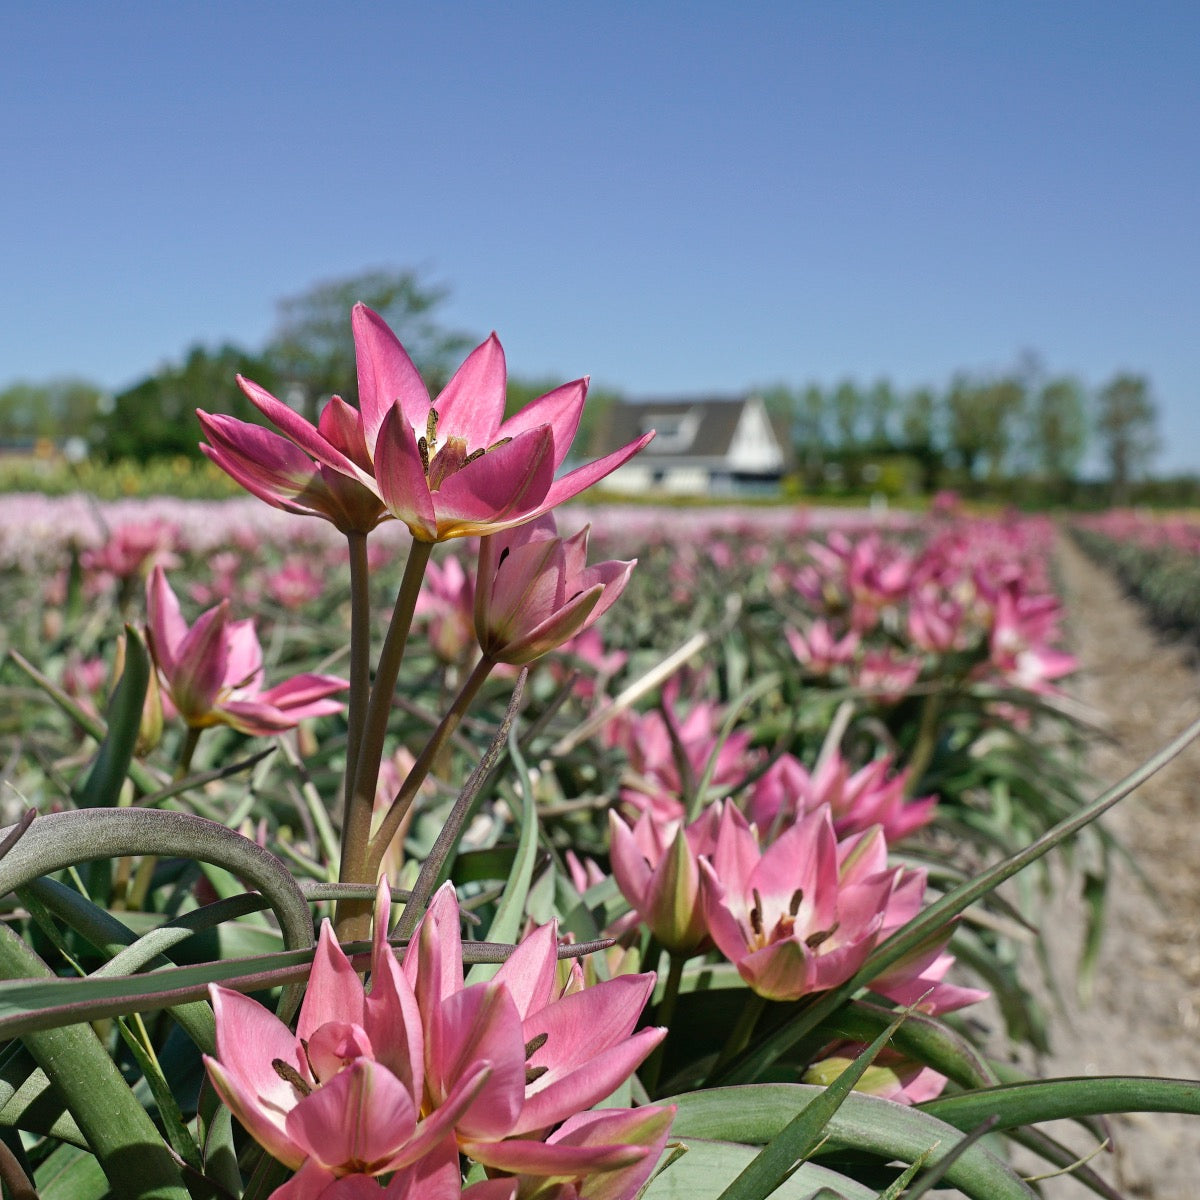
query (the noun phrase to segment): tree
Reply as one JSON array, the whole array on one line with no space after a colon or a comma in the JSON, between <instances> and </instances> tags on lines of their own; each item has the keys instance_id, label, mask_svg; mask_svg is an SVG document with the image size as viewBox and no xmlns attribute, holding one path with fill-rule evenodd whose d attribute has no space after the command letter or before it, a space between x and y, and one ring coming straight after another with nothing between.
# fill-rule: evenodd
<instances>
[{"instance_id":1,"label":"tree","mask_svg":"<svg viewBox=\"0 0 1200 1200\"><path fill-rule=\"evenodd\" d=\"M1086 448L1087 424L1083 388L1076 379L1065 376L1046 381L1032 396L1028 418L1028 453L1036 471L1047 484L1051 492L1061 499L1066 487L1074 476Z\"/></svg>"},{"instance_id":2,"label":"tree","mask_svg":"<svg viewBox=\"0 0 1200 1200\"><path fill-rule=\"evenodd\" d=\"M0 439L17 440L44 438L61 441L69 437L80 437L91 441L94 426L103 402L103 394L99 386L83 380L66 378L41 383L15 382L0 392Z\"/></svg>"},{"instance_id":3,"label":"tree","mask_svg":"<svg viewBox=\"0 0 1200 1200\"><path fill-rule=\"evenodd\" d=\"M897 407L897 400L890 382L886 379L879 379L865 395L865 406L869 427L869 440L872 449L877 452L885 452L893 446L894 440L891 429L891 421Z\"/></svg>"},{"instance_id":4,"label":"tree","mask_svg":"<svg viewBox=\"0 0 1200 1200\"><path fill-rule=\"evenodd\" d=\"M1119 373L1098 392L1096 399L1096 428L1104 444L1105 454L1109 464L1113 504L1128 503L1130 481L1147 468L1159 445L1156 428L1157 412L1150 395L1150 386L1146 377L1127 373Z\"/></svg>"},{"instance_id":5,"label":"tree","mask_svg":"<svg viewBox=\"0 0 1200 1200\"><path fill-rule=\"evenodd\" d=\"M380 269L319 283L301 293L278 302L279 324L264 353L279 376L304 394L302 408L312 420L329 395L338 394L353 403L357 399L355 353L349 314L354 304L360 301L377 312L397 335L434 395L441 388L475 340L462 333L446 331L434 317L449 295L447 288L423 282L413 270L394 271Z\"/></svg>"},{"instance_id":6,"label":"tree","mask_svg":"<svg viewBox=\"0 0 1200 1200\"><path fill-rule=\"evenodd\" d=\"M281 383L268 362L230 343L213 350L194 345L179 365L168 365L112 398L110 409L102 419L96 449L108 459L131 458L143 461L162 456L186 455L197 456L201 431L194 414L196 409L229 414L247 421L267 423L238 388L235 377L240 373L278 395ZM280 398L289 399L285 391Z\"/></svg>"},{"instance_id":7,"label":"tree","mask_svg":"<svg viewBox=\"0 0 1200 1200\"><path fill-rule=\"evenodd\" d=\"M921 474L921 492L928 494L934 492L938 486L943 457L938 445L936 428L937 402L934 392L928 388L919 388L904 396L901 407L901 440L904 451L917 461Z\"/></svg>"},{"instance_id":8,"label":"tree","mask_svg":"<svg viewBox=\"0 0 1200 1200\"><path fill-rule=\"evenodd\" d=\"M1013 444L1013 428L1024 407L1025 389L1022 380L1016 374L978 382L959 374L953 381L946 398L948 446L958 458L965 475L970 479L980 463L984 464L988 479L993 482L998 480L1004 469Z\"/></svg>"}]
</instances>

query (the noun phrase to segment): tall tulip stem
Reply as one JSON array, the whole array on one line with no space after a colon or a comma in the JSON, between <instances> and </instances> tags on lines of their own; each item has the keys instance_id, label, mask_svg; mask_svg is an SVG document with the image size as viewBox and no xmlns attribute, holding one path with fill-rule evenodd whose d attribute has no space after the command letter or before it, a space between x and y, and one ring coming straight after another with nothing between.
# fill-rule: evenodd
<instances>
[{"instance_id":1,"label":"tall tulip stem","mask_svg":"<svg viewBox=\"0 0 1200 1200\"><path fill-rule=\"evenodd\" d=\"M350 686L347 718L348 724L344 795L344 822L348 823L350 798L354 790L358 760L370 690L370 594L366 534L352 531L347 533L350 573L351 620L350 637Z\"/></svg>"},{"instance_id":2,"label":"tall tulip stem","mask_svg":"<svg viewBox=\"0 0 1200 1200\"><path fill-rule=\"evenodd\" d=\"M381 764L393 698L423 578L434 544L413 539L368 701L355 759L353 785L346 788L339 883L372 883L367 859L374 794ZM370 926L371 904L369 900L350 899L338 902L335 924L339 938L343 940L366 936Z\"/></svg>"}]
</instances>

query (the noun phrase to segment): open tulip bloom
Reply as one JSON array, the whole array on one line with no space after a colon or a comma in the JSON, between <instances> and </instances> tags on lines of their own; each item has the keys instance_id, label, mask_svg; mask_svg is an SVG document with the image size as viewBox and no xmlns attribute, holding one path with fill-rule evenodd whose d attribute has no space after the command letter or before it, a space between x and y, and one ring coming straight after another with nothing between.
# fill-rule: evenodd
<instances>
[{"instance_id":1,"label":"open tulip bloom","mask_svg":"<svg viewBox=\"0 0 1200 1200\"><path fill-rule=\"evenodd\" d=\"M232 418L199 414L210 443L207 455L251 491L277 506L328 517L341 527L367 532L385 512L404 522L419 541L429 542L493 532L526 522L592 485L628 460L652 438L650 433L605 457L555 479L575 436L587 390L585 378L561 385L505 421L506 366L502 347L494 334L473 351L434 401L402 344L378 315L359 303L351 314L358 367L359 409L333 398L316 427L256 384L238 378L246 397L282 432L283 438Z\"/></svg>"},{"instance_id":2,"label":"open tulip bloom","mask_svg":"<svg viewBox=\"0 0 1200 1200\"><path fill-rule=\"evenodd\" d=\"M194 730L224 724L247 734L267 736L295 727L303 718L340 712L343 704L331 698L348 686L345 679L306 672L264 690L262 650L252 620L230 621L227 600L202 614L189 629L161 565L155 567L147 583L148 639L165 693L186 724Z\"/></svg>"},{"instance_id":3,"label":"open tulip bloom","mask_svg":"<svg viewBox=\"0 0 1200 1200\"><path fill-rule=\"evenodd\" d=\"M455 1173L460 1150L498 1174L520 1177L521 1195L631 1197L648 1177L665 1143L673 1108L585 1111L621 1084L663 1037L663 1029L633 1030L654 982L653 975L623 976L585 989L577 968L560 984L555 926L544 926L520 944L490 982L464 984L458 904L449 886L437 894L401 964L386 941L390 893L382 884L377 899L368 991L324 922L295 1033L254 1000L215 985L210 989L217 1023L217 1055L204 1060L219 1095L257 1141L297 1174L273 1194L275 1200L371 1196L367 1180L399 1171L382 1194L387 1197L458 1195L446 1173L443 1192L414 1190L417 1178L437 1175L452 1140ZM494 1180L491 1188L463 1193L484 1200L512 1196L512 1181ZM580 1193L572 1189L583 1178L592 1185Z\"/></svg>"}]
</instances>

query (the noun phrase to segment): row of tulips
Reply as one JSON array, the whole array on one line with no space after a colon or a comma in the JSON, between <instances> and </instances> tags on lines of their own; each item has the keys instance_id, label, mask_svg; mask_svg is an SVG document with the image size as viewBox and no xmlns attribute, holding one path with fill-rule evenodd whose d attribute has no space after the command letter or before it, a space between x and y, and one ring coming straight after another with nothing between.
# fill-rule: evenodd
<instances>
[{"instance_id":1,"label":"row of tulips","mask_svg":"<svg viewBox=\"0 0 1200 1200\"><path fill-rule=\"evenodd\" d=\"M1086 1094L1005 1086L979 1039L984 991L958 979L965 960L1001 1000L1011 1034L1036 1041L1004 932L1018 914L994 889L1087 823L1056 682L1070 670L1045 569L1049 529L1036 521L968 519L946 503L926 522L806 514L558 512L586 530L560 537L552 511L641 448L568 469L582 380L504 419L504 357L493 336L432 399L403 349L377 316L352 313L359 365L357 408L335 397L313 426L248 380L242 388L274 428L201 413L206 454L263 502L263 519L228 519L232 509L85 510L86 537L27 497L25 536L6 529L2 553L27 567L11 577L10 835L0 844L0 889L14 906L0 931L0 1030L25 1046L0 1065L0 1122L23 1134L0 1173L13 1194L68 1196L625 1200L693 1196L915 1196L939 1179L977 1197L1030 1194L1006 1163L966 1134L984 1117L1017 1130L1050 1111L1086 1116L1120 1092L1097 1081ZM1078 1152L1024 1128L1019 1135L1059 1167ZM35 1102L53 1087L64 1115Z\"/></svg>"}]
</instances>

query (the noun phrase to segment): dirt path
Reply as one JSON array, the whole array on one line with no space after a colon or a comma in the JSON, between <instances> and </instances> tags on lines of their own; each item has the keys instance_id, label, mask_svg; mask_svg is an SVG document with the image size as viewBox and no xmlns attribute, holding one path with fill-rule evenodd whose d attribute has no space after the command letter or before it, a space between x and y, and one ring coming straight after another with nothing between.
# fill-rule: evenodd
<instances>
[{"instance_id":1,"label":"dirt path","mask_svg":"<svg viewBox=\"0 0 1200 1200\"><path fill-rule=\"evenodd\" d=\"M1076 1002L1073 973L1079 942L1081 904L1069 894L1057 899L1043 921L1060 990L1068 1009L1052 1016L1053 1054L1038 1065L1041 1075L1144 1074L1200 1079L1200 776L1200 746L1194 745L1108 815L1105 821L1160 892L1152 899L1127 866L1118 863L1111 885L1109 916L1091 1001L1085 1008ZM1138 609L1113 580L1064 538L1057 564L1066 605L1068 642L1082 665L1072 689L1076 698L1094 710L1111 739L1095 744L1087 765L1104 786L1124 776L1200 713L1200 678L1194 650L1164 642L1150 629ZM1114 1120L1115 1152L1099 1154L1090 1164L1126 1196L1140 1200L1196 1200L1200 1195L1200 1117L1137 1115ZM1046 1189L1055 1200L1091 1194L1074 1181L1061 1180ZM1072 1130L1071 1145L1082 1144Z\"/></svg>"}]
</instances>

